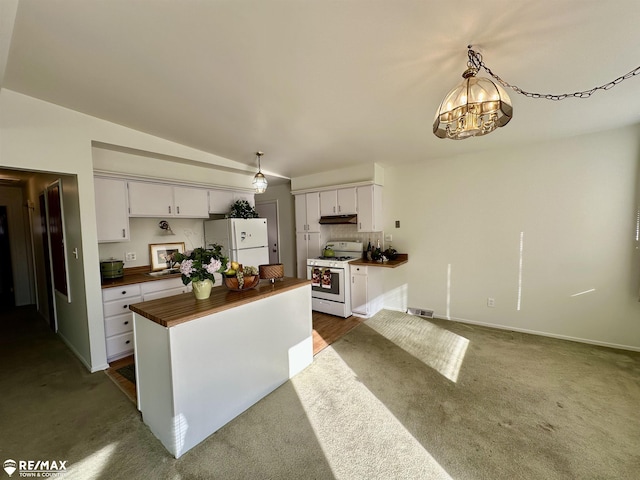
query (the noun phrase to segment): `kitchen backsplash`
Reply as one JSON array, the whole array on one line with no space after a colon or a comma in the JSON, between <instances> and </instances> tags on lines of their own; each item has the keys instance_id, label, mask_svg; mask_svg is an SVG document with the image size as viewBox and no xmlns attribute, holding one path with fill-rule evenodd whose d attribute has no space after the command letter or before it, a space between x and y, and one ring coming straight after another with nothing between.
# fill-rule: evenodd
<instances>
[{"instance_id":1,"label":"kitchen backsplash","mask_svg":"<svg viewBox=\"0 0 640 480\"><path fill-rule=\"evenodd\" d=\"M383 248L387 248L384 244L384 232L371 232L361 233L357 231L357 226L353 225L340 224L338 225L329 225L327 237L327 241L332 240L361 241L365 249L369 241L375 246L379 240L380 244Z\"/></svg>"},{"instance_id":2,"label":"kitchen backsplash","mask_svg":"<svg viewBox=\"0 0 640 480\"><path fill-rule=\"evenodd\" d=\"M201 247L204 241L203 219L166 218L174 234L167 233L159 227L160 218L130 218L130 242L105 243L99 244L100 261L113 258L125 261L125 268L149 265L149 244L184 242L186 251L197 247ZM136 255L136 260L129 260L125 257L127 253L132 253Z\"/></svg>"}]
</instances>

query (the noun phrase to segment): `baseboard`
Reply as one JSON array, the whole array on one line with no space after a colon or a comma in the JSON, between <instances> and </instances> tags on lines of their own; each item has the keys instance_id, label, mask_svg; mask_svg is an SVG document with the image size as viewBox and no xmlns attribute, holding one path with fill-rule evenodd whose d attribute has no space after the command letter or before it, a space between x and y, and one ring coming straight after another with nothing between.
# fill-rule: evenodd
<instances>
[{"instance_id":1,"label":"baseboard","mask_svg":"<svg viewBox=\"0 0 640 480\"><path fill-rule=\"evenodd\" d=\"M434 317L440 319L481 326L504 330L541 336L582 343L600 346L617 349L640 352L640 347L604 342L576 337L562 335L539 331L501 325L454 317L447 317L435 314Z\"/></svg>"},{"instance_id":2,"label":"baseboard","mask_svg":"<svg viewBox=\"0 0 640 480\"><path fill-rule=\"evenodd\" d=\"M77 350L71 343L63 334L58 331L57 334L65 344L91 373L95 373L90 364Z\"/></svg>"}]
</instances>

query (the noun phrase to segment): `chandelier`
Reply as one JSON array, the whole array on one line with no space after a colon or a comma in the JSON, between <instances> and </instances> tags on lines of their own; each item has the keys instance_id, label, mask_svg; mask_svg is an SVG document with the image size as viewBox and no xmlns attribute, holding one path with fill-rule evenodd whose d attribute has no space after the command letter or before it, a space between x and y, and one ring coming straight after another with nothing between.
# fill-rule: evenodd
<instances>
[{"instance_id":1,"label":"chandelier","mask_svg":"<svg viewBox=\"0 0 640 480\"><path fill-rule=\"evenodd\" d=\"M254 188L256 194L261 194L265 192L268 184L267 180L261 171L261 166L260 162L261 158L264 154L264 152L258 151L256 154L258 162L258 171L253 180L252 184Z\"/></svg>"},{"instance_id":2,"label":"chandelier","mask_svg":"<svg viewBox=\"0 0 640 480\"><path fill-rule=\"evenodd\" d=\"M507 124L513 116L511 101L504 88L509 88L518 93L531 98L540 98L557 101L569 98L588 98L598 90L607 90L627 79L640 74L640 66L620 77L603 85L584 91L560 94L544 94L528 92L505 81L489 69L482 60L482 56L468 45L468 56L467 69L461 76L465 79L445 96L435 116L433 127L433 132L437 137L458 140L476 136L485 135ZM485 77L475 77L482 67L497 83Z\"/></svg>"}]
</instances>

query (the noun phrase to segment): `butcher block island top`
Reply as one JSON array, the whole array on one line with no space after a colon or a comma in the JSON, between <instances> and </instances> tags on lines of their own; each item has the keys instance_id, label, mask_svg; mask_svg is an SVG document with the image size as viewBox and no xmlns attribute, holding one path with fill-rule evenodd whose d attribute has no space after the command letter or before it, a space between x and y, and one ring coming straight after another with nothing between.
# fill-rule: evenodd
<instances>
[{"instance_id":1,"label":"butcher block island top","mask_svg":"<svg viewBox=\"0 0 640 480\"><path fill-rule=\"evenodd\" d=\"M310 280L285 277L272 283L262 279L256 288L238 292L229 290L224 286L213 288L210 297L204 300L197 300L192 292L130 305L130 310L148 319L165 327L170 327L212 314L217 313L294 289L310 284Z\"/></svg>"}]
</instances>

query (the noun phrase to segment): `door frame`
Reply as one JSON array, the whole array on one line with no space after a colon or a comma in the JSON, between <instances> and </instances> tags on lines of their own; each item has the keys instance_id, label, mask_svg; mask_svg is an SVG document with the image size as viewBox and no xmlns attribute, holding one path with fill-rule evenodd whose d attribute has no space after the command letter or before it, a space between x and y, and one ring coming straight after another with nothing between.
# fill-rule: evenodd
<instances>
[{"instance_id":1,"label":"door frame","mask_svg":"<svg viewBox=\"0 0 640 480\"><path fill-rule=\"evenodd\" d=\"M275 218L273 222L275 226L276 230L276 263L280 263L281 259L280 248L280 240L279 213L279 204L278 199L271 199L273 200L257 201L255 203L256 209L261 205L273 205L275 208ZM267 229L269 226L272 222L269 217L264 217L267 218ZM271 242L269 242L269 251L270 257L272 247Z\"/></svg>"}]
</instances>

